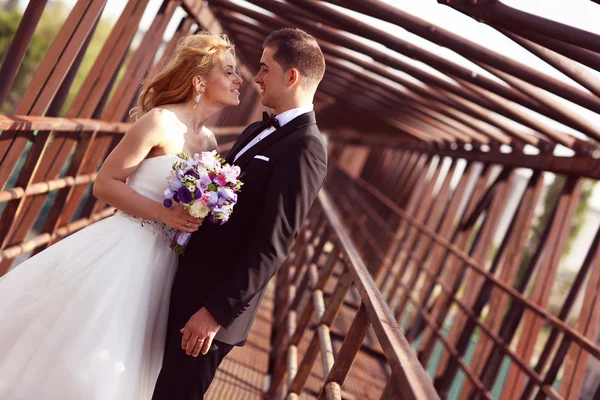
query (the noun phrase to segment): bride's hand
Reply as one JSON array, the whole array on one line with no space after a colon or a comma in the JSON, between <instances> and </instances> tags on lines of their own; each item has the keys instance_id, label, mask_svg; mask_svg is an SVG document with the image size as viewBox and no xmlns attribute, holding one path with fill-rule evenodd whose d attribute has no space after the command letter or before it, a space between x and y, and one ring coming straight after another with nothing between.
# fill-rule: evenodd
<instances>
[{"instance_id":1,"label":"bride's hand","mask_svg":"<svg viewBox=\"0 0 600 400\"><path fill-rule=\"evenodd\" d=\"M204 220L201 218L195 218L188 214L190 213L182 206L178 205L174 205L168 208L163 208L161 212L160 220L170 227L185 232L192 233L198 230Z\"/></svg>"}]
</instances>

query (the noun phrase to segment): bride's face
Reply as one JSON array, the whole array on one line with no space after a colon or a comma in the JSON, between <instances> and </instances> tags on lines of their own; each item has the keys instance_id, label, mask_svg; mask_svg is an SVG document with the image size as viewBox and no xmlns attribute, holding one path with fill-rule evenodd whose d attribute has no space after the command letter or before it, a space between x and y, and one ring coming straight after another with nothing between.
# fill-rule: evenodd
<instances>
[{"instance_id":1,"label":"bride's face","mask_svg":"<svg viewBox=\"0 0 600 400\"><path fill-rule=\"evenodd\" d=\"M206 84L206 89L203 96L205 102L209 103L216 106L237 106L240 102L240 88L243 82L238 70L235 58L231 52L224 53L221 63L214 67Z\"/></svg>"}]
</instances>

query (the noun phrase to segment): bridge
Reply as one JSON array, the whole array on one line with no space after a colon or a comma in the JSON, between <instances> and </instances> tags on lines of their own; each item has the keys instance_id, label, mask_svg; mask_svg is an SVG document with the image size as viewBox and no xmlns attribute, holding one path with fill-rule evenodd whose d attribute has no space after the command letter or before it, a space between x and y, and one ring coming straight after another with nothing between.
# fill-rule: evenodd
<instances>
[{"instance_id":1,"label":"bridge","mask_svg":"<svg viewBox=\"0 0 600 400\"><path fill-rule=\"evenodd\" d=\"M244 81L240 107L223 110L208 122L225 154L243 128L264 111L253 79L266 35L279 27L296 26L316 36L326 57L327 71L315 100L318 123L327 140L330 160L328 179L308 217L290 256L271 283L245 348L236 348L221 366L207 397L211 399L531 399L600 399L600 223L589 223L571 279L564 280L561 266L578 222L586 188L600 179L600 35L517 9L497 0L440 0L439 8L472 26L484 24L544 63L550 74L418 17L391 2L364 0L207 0L124 0L122 9L76 92L74 86L108 0L73 0L63 24L14 107L8 105L16 90L14 84L41 19L50 12L48 0L35 0L27 4L0 67L0 104L6 112L0 116L0 276L64 237L114 213L113 209L92 196L90 189L100 165L131 124L128 113L153 66L170 57L180 37L202 30L227 33L235 44ZM599 12L598 0L591 0L588 9ZM152 20L141 30L142 17Z\"/></svg>"}]
</instances>

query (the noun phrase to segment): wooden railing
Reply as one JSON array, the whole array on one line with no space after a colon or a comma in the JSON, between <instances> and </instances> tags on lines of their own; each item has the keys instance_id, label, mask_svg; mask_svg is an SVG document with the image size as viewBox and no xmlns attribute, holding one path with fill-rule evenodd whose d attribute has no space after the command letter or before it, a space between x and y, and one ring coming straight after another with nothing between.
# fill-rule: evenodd
<instances>
[{"instance_id":1,"label":"wooden railing","mask_svg":"<svg viewBox=\"0 0 600 400\"><path fill-rule=\"evenodd\" d=\"M363 346L367 332L371 326L391 372L390 377L367 371L374 381L365 384L370 385L370 398L377 395L377 382L387 382L384 389L379 387L381 399L413 399L430 400L438 398L431 382L406 339L351 239L333 203L326 191L322 191L311 212L308 225L295 245L293 255L278 274L276 293L271 355L271 382L269 393L274 398L298 399L320 352L322 360L323 379L318 398L341 399L343 385L359 352ZM349 310L356 311L349 327L341 332L345 339L334 357L331 333L337 314L346 315ZM351 287L358 291L359 302L355 307L346 305ZM307 332L311 338L304 352L300 354L301 341ZM311 328L310 322L314 317L317 325Z\"/></svg>"},{"instance_id":2,"label":"wooden railing","mask_svg":"<svg viewBox=\"0 0 600 400\"><path fill-rule=\"evenodd\" d=\"M153 16L147 13L148 0L128 0L105 41L100 44L94 34L105 7L106 0L79 0L74 3L23 94L11 91L16 89L14 83L42 15L53 12L47 7L47 0L29 2L1 65L0 106L7 106L7 99L16 102L8 107L15 116L0 115L0 273L0 277L12 266L17 256L25 257L30 250L35 254L65 236L111 214L112 210L89 194L99 167L130 125L129 112L136 101L142 82L154 72L154 61L167 59L172 55L180 38L202 29L219 32L221 27L201 1L164 0ZM219 150L225 151L256 111L258 95L247 66L241 66L245 81L242 87L242 107L225 109L212 119L210 126L230 126L215 131L222 146ZM89 71L81 75L82 62L91 42L101 47ZM164 37L171 20L179 17L178 10L185 11L168 42L164 44ZM152 18L151 24L143 31L139 42L135 39L144 13ZM75 76L84 78L75 91ZM69 95L74 96L67 106Z\"/></svg>"},{"instance_id":3,"label":"wooden railing","mask_svg":"<svg viewBox=\"0 0 600 400\"><path fill-rule=\"evenodd\" d=\"M112 147L116 145L131 124L79 118L62 118L0 115L0 129L13 135L0 135L0 154L5 155L0 167L0 176L3 180L4 189L0 191L0 203L3 207L0 219L0 276L8 270L16 257L31 251L35 254L62 238L112 214L114 210L90 195L90 189L95 179L97 171ZM212 128L220 144L218 151L226 153L243 127ZM10 150L19 141L24 149L29 143L31 148L22 154ZM31 233L35 223L44 225L32 237ZM51 200L51 208L45 205ZM52 140L47 136L50 131Z\"/></svg>"},{"instance_id":4,"label":"wooden railing","mask_svg":"<svg viewBox=\"0 0 600 400\"><path fill-rule=\"evenodd\" d=\"M513 168L491 163L466 162L415 150L388 149L373 151L360 176L351 178L338 168L330 174L329 190L336 193L336 201L353 240L365 256L365 263L381 266L371 270L376 282L394 313L395 320L402 324L406 337L414 346L422 364L434 369L434 385L440 396L447 397L452 390L454 398L537 398L568 399L579 398L587 369L600 359L600 347L597 342L600 319L598 308L600 284L600 227L596 227L596 232L579 269L552 313L548 307L552 290L558 279L558 265L563 254L583 182L576 176L564 176L565 183L554 204L547 205L548 218L540 228L537 242L530 237L543 187L543 171L532 171L529 177L521 175L523 183L516 185L517 173ZM509 208L508 201L517 194L519 203ZM597 398L600 394L600 386L595 383L591 388ZM456 387L459 374L464 376L464 382Z\"/></svg>"}]
</instances>

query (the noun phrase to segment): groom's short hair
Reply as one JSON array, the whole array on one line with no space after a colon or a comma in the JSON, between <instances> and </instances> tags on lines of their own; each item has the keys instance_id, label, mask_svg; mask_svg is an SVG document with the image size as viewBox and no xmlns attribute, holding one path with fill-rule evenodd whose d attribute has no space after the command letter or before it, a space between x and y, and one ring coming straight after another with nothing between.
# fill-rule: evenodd
<instances>
[{"instance_id":1,"label":"groom's short hair","mask_svg":"<svg viewBox=\"0 0 600 400\"><path fill-rule=\"evenodd\" d=\"M303 78L303 85L308 88L316 88L324 75L325 69L325 59L316 39L311 35L297 28L284 28L272 32L265 40L263 44L263 48L270 47L274 49L274 60L285 70L295 68L299 71Z\"/></svg>"}]
</instances>

